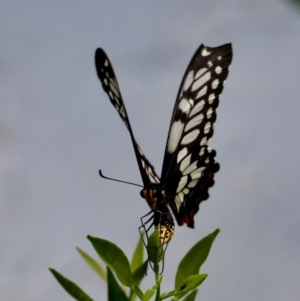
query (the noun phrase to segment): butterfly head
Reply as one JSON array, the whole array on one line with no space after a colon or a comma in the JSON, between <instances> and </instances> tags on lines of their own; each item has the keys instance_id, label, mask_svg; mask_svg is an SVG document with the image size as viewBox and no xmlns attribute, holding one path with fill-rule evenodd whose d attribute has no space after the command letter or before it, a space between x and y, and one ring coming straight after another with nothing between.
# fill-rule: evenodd
<instances>
[{"instance_id":1,"label":"butterfly head","mask_svg":"<svg viewBox=\"0 0 300 301\"><path fill-rule=\"evenodd\" d=\"M140 193L141 197L145 199L152 210L157 210L164 201L165 197L164 196L165 193L161 188L159 184L152 184L147 187L143 189Z\"/></svg>"}]
</instances>

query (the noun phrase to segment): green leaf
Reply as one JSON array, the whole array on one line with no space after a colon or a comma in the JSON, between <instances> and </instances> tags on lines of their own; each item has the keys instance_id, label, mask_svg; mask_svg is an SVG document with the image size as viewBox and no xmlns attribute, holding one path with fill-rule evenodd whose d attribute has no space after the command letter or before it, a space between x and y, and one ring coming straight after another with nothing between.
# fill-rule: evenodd
<instances>
[{"instance_id":1,"label":"green leaf","mask_svg":"<svg viewBox=\"0 0 300 301\"><path fill-rule=\"evenodd\" d=\"M175 282L175 289L183 285L183 283L188 276L194 275L199 273L200 268L205 261L208 256L211 247L213 242L220 230L216 228L216 230L199 241L191 248L183 258L179 264L176 275Z\"/></svg>"},{"instance_id":2,"label":"green leaf","mask_svg":"<svg viewBox=\"0 0 300 301\"><path fill-rule=\"evenodd\" d=\"M154 295L155 291L156 290L151 289L148 289L144 294L142 301L146 301L150 300L153 295Z\"/></svg>"},{"instance_id":3,"label":"green leaf","mask_svg":"<svg viewBox=\"0 0 300 301\"><path fill-rule=\"evenodd\" d=\"M183 295L190 291L195 289L196 288L206 279L208 275L206 274L195 274L197 275L192 275L187 278L184 282L182 286L176 291L175 295L180 294L178 295Z\"/></svg>"},{"instance_id":4,"label":"green leaf","mask_svg":"<svg viewBox=\"0 0 300 301\"><path fill-rule=\"evenodd\" d=\"M134 285L132 289L132 290L142 301L143 295L143 293L140 288L136 285Z\"/></svg>"},{"instance_id":5,"label":"green leaf","mask_svg":"<svg viewBox=\"0 0 300 301\"><path fill-rule=\"evenodd\" d=\"M73 297L77 300L80 301L93 301L81 288L71 281L63 276L55 270L51 268L49 268L49 269L57 280L66 291Z\"/></svg>"},{"instance_id":6,"label":"green leaf","mask_svg":"<svg viewBox=\"0 0 300 301\"><path fill-rule=\"evenodd\" d=\"M114 300L123 301L127 301L129 300L125 293L119 285L119 284L111 271L109 267L107 267L107 276L108 294L108 301L116 301Z\"/></svg>"},{"instance_id":7,"label":"green leaf","mask_svg":"<svg viewBox=\"0 0 300 301\"><path fill-rule=\"evenodd\" d=\"M164 258L164 254L158 235L158 231L156 230L149 236L148 243L148 258L152 263L157 264Z\"/></svg>"},{"instance_id":8,"label":"green leaf","mask_svg":"<svg viewBox=\"0 0 300 301\"><path fill-rule=\"evenodd\" d=\"M81 256L90 267L105 281L106 281L106 274L103 268L99 265L97 261L95 260L89 255L78 247L76 247L77 250Z\"/></svg>"},{"instance_id":9,"label":"green leaf","mask_svg":"<svg viewBox=\"0 0 300 301\"><path fill-rule=\"evenodd\" d=\"M291 2L293 2L297 5L300 5L300 0L294 0ZM290 1L289 0L289 2L290 2Z\"/></svg>"},{"instance_id":10,"label":"green leaf","mask_svg":"<svg viewBox=\"0 0 300 301\"><path fill-rule=\"evenodd\" d=\"M172 296L174 296L176 291L174 290L166 293L164 293L160 295L160 299L163 300ZM171 299L174 300L176 299Z\"/></svg>"},{"instance_id":11,"label":"green leaf","mask_svg":"<svg viewBox=\"0 0 300 301\"><path fill-rule=\"evenodd\" d=\"M144 277L146 275L147 267L148 262L146 260L143 264L143 256L144 250L143 235L145 233L142 233L142 235L141 235L134 252L131 263L131 270L133 273L133 277L136 285L138 285Z\"/></svg>"},{"instance_id":12,"label":"green leaf","mask_svg":"<svg viewBox=\"0 0 300 301\"><path fill-rule=\"evenodd\" d=\"M128 259L124 253L119 247L112 243L106 240L89 236L88 237L99 256L107 266L111 268L111 269L116 275L121 283L128 287L134 287L134 281L132 273L130 267Z\"/></svg>"},{"instance_id":13,"label":"green leaf","mask_svg":"<svg viewBox=\"0 0 300 301\"><path fill-rule=\"evenodd\" d=\"M136 285L140 285L139 284L146 274L147 270L148 263L147 259L145 262L141 264L141 266L136 269L133 273L133 277L136 284Z\"/></svg>"},{"instance_id":14,"label":"green leaf","mask_svg":"<svg viewBox=\"0 0 300 301\"><path fill-rule=\"evenodd\" d=\"M194 290L185 297L183 301L194 301L196 297L198 290L196 289Z\"/></svg>"},{"instance_id":15,"label":"green leaf","mask_svg":"<svg viewBox=\"0 0 300 301\"><path fill-rule=\"evenodd\" d=\"M143 263L143 255L144 249L143 238L141 234L138 242L134 252L133 255L131 262L131 269L133 272L139 268Z\"/></svg>"},{"instance_id":16,"label":"green leaf","mask_svg":"<svg viewBox=\"0 0 300 301\"><path fill-rule=\"evenodd\" d=\"M165 293L160 296L161 300L163 300L172 296L175 296L176 294L176 298L171 300L177 300L185 295L188 292L183 291L184 287L185 288L187 287L183 285L181 288L181 292L179 287L179 290L175 290ZM198 291L197 289L194 289L185 297L183 301L194 301ZM200 284L203 282L205 278L204 278ZM199 275L202 276L204 275ZM199 276L198 274L197 276Z\"/></svg>"}]
</instances>

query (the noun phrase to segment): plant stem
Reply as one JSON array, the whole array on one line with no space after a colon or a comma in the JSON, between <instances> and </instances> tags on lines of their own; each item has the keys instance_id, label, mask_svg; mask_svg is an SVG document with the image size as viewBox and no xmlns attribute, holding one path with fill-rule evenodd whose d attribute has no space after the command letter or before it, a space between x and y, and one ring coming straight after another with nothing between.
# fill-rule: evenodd
<instances>
[{"instance_id":1,"label":"plant stem","mask_svg":"<svg viewBox=\"0 0 300 301\"><path fill-rule=\"evenodd\" d=\"M155 264L154 265L154 270L155 274L156 286L157 286L156 293L155 301L160 301L160 284L161 280L159 274L159 264L157 263Z\"/></svg>"}]
</instances>

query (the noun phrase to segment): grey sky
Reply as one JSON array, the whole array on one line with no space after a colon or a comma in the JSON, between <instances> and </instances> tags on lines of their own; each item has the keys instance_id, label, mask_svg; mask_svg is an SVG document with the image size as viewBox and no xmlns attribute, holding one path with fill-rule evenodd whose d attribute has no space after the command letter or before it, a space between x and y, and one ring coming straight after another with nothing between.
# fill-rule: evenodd
<instances>
[{"instance_id":1,"label":"grey sky","mask_svg":"<svg viewBox=\"0 0 300 301\"><path fill-rule=\"evenodd\" d=\"M51 266L76 282L95 300L106 300L106 286L86 266L73 248L79 246L91 254L95 254L85 236L89 234L111 240L117 244L130 256L136 244L141 216L149 211L137 188L103 180L97 175L100 167L106 175L138 183L142 183L127 130L99 85L94 66L94 52L97 47L103 47L113 64L136 138L148 158L160 174L168 128L177 90L188 63L200 43L213 47L232 42L234 54L232 66L220 102L214 136L210 145L217 150L221 170L216 175L216 184L210 191L210 199L202 205L195 219L196 228L176 227L174 237L168 248L164 278L163 290L171 290L177 265L182 256L199 239L219 227L221 231L202 271L209 274L199 293L198 300L274 300L296 300L299 295L300 261L299 147L300 75L300 12L286 2L273 0L259 1L222 0L202 1L13 1L1 0L0 5L0 181L0 300L30 301L71 300L46 269ZM149 274L143 287L152 286L153 280Z\"/></svg>"}]
</instances>

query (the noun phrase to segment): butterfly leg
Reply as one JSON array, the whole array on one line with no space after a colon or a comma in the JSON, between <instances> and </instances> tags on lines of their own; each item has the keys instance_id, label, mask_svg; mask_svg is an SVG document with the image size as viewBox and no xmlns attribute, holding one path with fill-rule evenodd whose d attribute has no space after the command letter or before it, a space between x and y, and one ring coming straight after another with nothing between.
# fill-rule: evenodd
<instances>
[{"instance_id":1,"label":"butterfly leg","mask_svg":"<svg viewBox=\"0 0 300 301\"><path fill-rule=\"evenodd\" d=\"M148 233L150 229L153 225L153 222L150 224L148 228L146 228L146 225L155 218L153 214L148 220L144 222L143 220L152 213L153 213L152 209L151 211L146 214L147 215L142 216L140 220L141 220L141 225L138 229L143 241L143 243L146 249L147 249L148 237ZM146 239L147 243L146 243L142 234L142 229L144 230L146 237Z\"/></svg>"}]
</instances>

